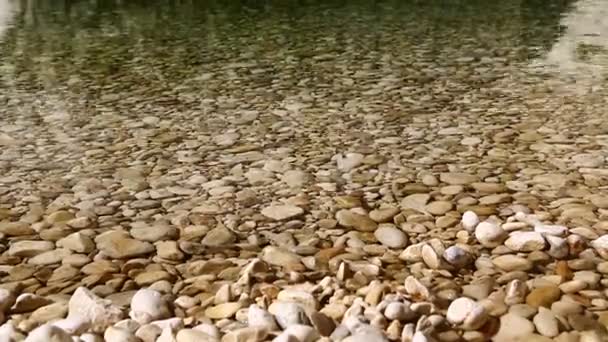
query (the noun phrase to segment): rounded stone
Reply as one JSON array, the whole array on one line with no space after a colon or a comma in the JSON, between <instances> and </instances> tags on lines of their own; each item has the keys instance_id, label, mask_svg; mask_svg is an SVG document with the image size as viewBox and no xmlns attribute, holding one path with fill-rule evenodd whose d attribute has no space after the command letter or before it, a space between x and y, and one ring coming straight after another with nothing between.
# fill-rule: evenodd
<instances>
[{"instance_id":1,"label":"rounded stone","mask_svg":"<svg viewBox=\"0 0 608 342\"><path fill-rule=\"evenodd\" d=\"M471 312L477 305L475 301L469 298L465 297L461 297L453 301L448 308L446 315L448 321L453 324L461 324L467 317Z\"/></svg>"},{"instance_id":2,"label":"rounded stone","mask_svg":"<svg viewBox=\"0 0 608 342\"><path fill-rule=\"evenodd\" d=\"M494 223L485 221L478 224L475 229L475 236L478 241L485 247L492 248L499 246L507 237L507 233L501 227Z\"/></svg>"},{"instance_id":3,"label":"rounded stone","mask_svg":"<svg viewBox=\"0 0 608 342\"><path fill-rule=\"evenodd\" d=\"M374 233L374 235L379 242L386 246L390 248L403 248L407 245L408 241L408 237L404 232L397 228L393 226L380 226Z\"/></svg>"}]
</instances>

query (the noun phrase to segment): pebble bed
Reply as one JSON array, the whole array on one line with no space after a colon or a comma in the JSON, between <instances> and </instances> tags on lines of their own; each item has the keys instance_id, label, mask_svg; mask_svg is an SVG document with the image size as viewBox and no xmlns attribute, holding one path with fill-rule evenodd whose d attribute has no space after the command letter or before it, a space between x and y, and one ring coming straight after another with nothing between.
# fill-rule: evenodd
<instances>
[{"instance_id":1,"label":"pebble bed","mask_svg":"<svg viewBox=\"0 0 608 342\"><path fill-rule=\"evenodd\" d=\"M0 341L52 342L200 342L424 341L573 342L608 341L608 152L607 91L600 86L570 94L568 80L528 66L519 44L520 23L501 22L505 27L497 28L498 16L479 17L474 30L456 17L426 37L415 34L436 18L405 24L386 7L386 19L369 31L347 14L335 15L331 23L312 14L299 17L290 34L300 38L287 45L281 25L248 24L248 33L257 28L264 39L255 39L227 24L210 38L204 67L190 66L187 76L176 63L145 55L152 50L145 38L129 45L142 54L111 76L96 69L90 60L126 56L115 36L85 31L76 43L88 59L54 60L48 52L26 61L35 65L21 71L21 56L40 38L8 29L1 58L3 65L0 118ZM66 51L48 35L49 50L59 56ZM48 22L44 32L63 34L63 25ZM320 39L310 27L322 28L326 38ZM185 59L180 49L166 59ZM344 38L341 33L358 31L362 34ZM372 38L381 42L380 47L365 43ZM234 46L250 46L249 50L232 51Z\"/></svg>"}]
</instances>

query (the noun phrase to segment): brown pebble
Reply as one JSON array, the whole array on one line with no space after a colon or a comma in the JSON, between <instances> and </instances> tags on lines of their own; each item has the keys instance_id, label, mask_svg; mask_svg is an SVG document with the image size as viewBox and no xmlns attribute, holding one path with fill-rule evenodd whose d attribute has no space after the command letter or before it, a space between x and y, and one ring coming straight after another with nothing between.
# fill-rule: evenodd
<instances>
[{"instance_id":1,"label":"brown pebble","mask_svg":"<svg viewBox=\"0 0 608 342\"><path fill-rule=\"evenodd\" d=\"M535 307L539 307L541 306L545 307L550 308L553 303L559 299L561 295L561 290L556 286L545 286L536 288L531 291L526 298L526 303L531 306Z\"/></svg>"},{"instance_id":2,"label":"brown pebble","mask_svg":"<svg viewBox=\"0 0 608 342\"><path fill-rule=\"evenodd\" d=\"M567 281L572 279L574 275L572 271L568 265L567 261L561 260L556 263L556 267L555 271L558 275L562 276L564 281Z\"/></svg>"}]
</instances>

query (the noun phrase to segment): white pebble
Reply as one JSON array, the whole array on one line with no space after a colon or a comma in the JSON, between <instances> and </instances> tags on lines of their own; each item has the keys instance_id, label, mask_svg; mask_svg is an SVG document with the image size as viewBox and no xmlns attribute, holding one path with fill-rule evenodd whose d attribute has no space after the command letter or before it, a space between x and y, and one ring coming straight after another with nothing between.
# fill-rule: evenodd
<instances>
[{"instance_id":1,"label":"white pebble","mask_svg":"<svg viewBox=\"0 0 608 342\"><path fill-rule=\"evenodd\" d=\"M471 211L466 211L462 216L461 223L464 229L468 231L474 231L479 222L479 218L475 212Z\"/></svg>"},{"instance_id":2,"label":"white pebble","mask_svg":"<svg viewBox=\"0 0 608 342\"><path fill-rule=\"evenodd\" d=\"M263 327L270 331L274 331L279 329L273 315L267 311L261 308L257 304L253 304L249 306L247 318L248 320L248 325L251 327Z\"/></svg>"},{"instance_id":3,"label":"white pebble","mask_svg":"<svg viewBox=\"0 0 608 342\"><path fill-rule=\"evenodd\" d=\"M387 304L384 312L384 316L391 321L394 320L404 321L412 318L416 315L410 308L407 304L399 302L392 302Z\"/></svg>"},{"instance_id":4,"label":"white pebble","mask_svg":"<svg viewBox=\"0 0 608 342\"><path fill-rule=\"evenodd\" d=\"M109 327L104 334L104 341L121 342L139 342L139 339L131 332L125 329L114 327Z\"/></svg>"},{"instance_id":5,"label":"white pebble","mask_svg":"<svg viewBox=\"0 0 608 342\"><path fill-rule=\"evenodd\" d=\"M281 333L281 335L290 335L296 338L300 342L312 342L318 340L319 336L315 329L310 326L306 325L295 324L290 326ZM276 339L280 339L279 335Z\"/></svg>"},{"instance_id":6,"label":"white pebble","mask_svg":"<svg viewBox=\"0 0 608 342\"><path fill-rule=\"evenodd\" d=\"M473 300L469 298L465 297L460 297L452 302L448 308L446 315L448 321L453 324L461 324L465 320L472 310L476 307L477 303Z\"/></svg>"},{"instance_id":7,"label":"white pebble","mask_svg":"<svg viewBox=\"0 0 608 342\"><path fill-rule=\"evenodd\" d=\"M45 324L33 330L27 337L24 342L72 342L72 339L70 335L58 327L49 324Z\"/></svg>"},{"instance_id":8,"label":"white pebble","mask_svg":"<svg viewBox=\"0 0 608 342\"><path fill-rule=\"evenodd\" d=\"M526 252L539 251L544 249L546 245L546 242L541 233L535 232L526 232L518 231L516 232L512 232L509 237L504 243L508 248L514 251L521 252Z\"/></svg>"},{"instance_id":9,"label":"white pebble","mask_svg":"<svg viewBox=\"0 0 608 342\"><path fill-rule=\"evenodd\" d=\"M168 317L170 314L166 303L163 299L161 293L157 291L149 289L141 289L136 292L131 301L131 310L129 314L131 318L141 324L145 324L150 322L156 320Z\"/></svg>"},{"instance_id":10,"label":"white pebble","mask_svg":"<svg viewBox=\"0 0 608 342\"><path fill-rule=\"evenodd\" d=\"M475 229L475 236L480 243L485 247L492 248L499 246L503 242L507 235L506 231L504 231L501 227L494 223L485 221L478 224Z\"/></svg>"}]
</instances>

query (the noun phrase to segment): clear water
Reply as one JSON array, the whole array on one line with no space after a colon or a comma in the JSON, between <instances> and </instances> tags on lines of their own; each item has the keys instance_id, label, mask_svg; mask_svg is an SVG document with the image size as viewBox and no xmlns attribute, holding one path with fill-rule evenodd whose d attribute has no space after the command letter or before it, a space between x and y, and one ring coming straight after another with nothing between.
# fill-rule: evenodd
<instances>
[{"instance_id":1,"label":"clear water","mask_svg":"<svg viewBox=\"0 0 608 342\"><path fill-rule=\"evenodd\" d=\"M164 172L178 166L178 156L195 152L203 156L195 164L221 173L216 156L205 145L213 135L230 129L238 114L256 110L260 120L245 133L242 145L295 148L304 160L320 160L337 151L365 146L378 129L388 136L406 130L427 114L448 125L457 117L479 118L487 126L517 123L531 111L551 113L563 107L562 96L580 104L575 111L591 116L589 109L603 106L608 37L602 18L607 6L605 1L459 1L314 1L310 0L270 1L115 1L3 0L3 20L0 48L0 143L5 147L0 153L0 170L4 170L4 184L89 175L108 176L119 166L153 163ZM295 111L290 119L295 129L275 134L274 121ZM365 127L366 120L379 117L389 123L384 127ZM152 130L144 119L153 116L162 121ZM422 158L415 149L402 157ZM570 123L561 116L557 126Z\"/></svg>"}]
</instances>

